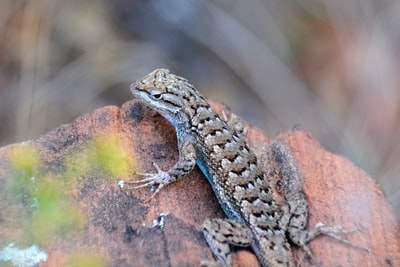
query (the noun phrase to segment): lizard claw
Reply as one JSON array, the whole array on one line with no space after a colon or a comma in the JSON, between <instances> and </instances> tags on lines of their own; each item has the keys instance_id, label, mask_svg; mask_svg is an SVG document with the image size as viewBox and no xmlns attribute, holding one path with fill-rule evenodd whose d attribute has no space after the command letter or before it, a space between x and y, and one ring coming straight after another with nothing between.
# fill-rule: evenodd
<instances>
[{"instance_id":1,"label":"lizard claw","mask_svg":"<svg viewBox=\"0 0 400 267\"><path fill-rule=\"evenodd\" d=\"M171 177L168 172L165 172L160 169L158 165L154 162L153 161L153 165L157 172L158 173L136 173L138 174L147 177L142 179L134 181L126 182L129 184L139 184L141 185L131 186L133 187L128 187L129 190L134 190L146 187L150 187L156 185L154 184L158 184L158 185L155 191L152 195L151 198L152 198L167 184L171 182Z\"/></svg>"}]
</instances>

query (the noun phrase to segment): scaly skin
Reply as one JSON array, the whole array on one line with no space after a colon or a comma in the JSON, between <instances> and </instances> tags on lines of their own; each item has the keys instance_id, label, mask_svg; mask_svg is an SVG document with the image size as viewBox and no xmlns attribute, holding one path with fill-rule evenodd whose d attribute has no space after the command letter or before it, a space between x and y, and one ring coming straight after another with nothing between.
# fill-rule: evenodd
<instances>
[{"instance_id":1,"label":"scaly skin","mask_svg":"<svg viewBox=\"0 0 400 267\"><path fill-rule=\"evenodd\" d=\"M305 229L308 217L307 203L301 190L302 181L300 173L290 152L283 142L276 140L271 142L268 155L273 167L266 171L247 145L243 136L217 114L198 90L184 78L171 74L167 69L157 69L131 85L131 91L134 97L163 115L176 129L180 155L177 163L166 172L161 170L155 164L158 174L143 174L148 177L131 183L142 183L134 189L158 184L154 195L163 187L192 171L197 163L208 180L219 202L229 219L208 219L203 225L204 234L218 262L216 263L205 262L201 265L231 266L232 257L229 244L242 247L251 246L262 266L296 266L288 239L293 243L302 247L310 257L312 253L305 244L320 234L326 234L346 243L350 243L335 234L340 233L349 233L340 227L324 227L321 223L309 232ZM279 206L274 198L269 177L274 175L279 178L282 186L276 189L285 198L285 203Z\"/></svg>"}]
</instances>

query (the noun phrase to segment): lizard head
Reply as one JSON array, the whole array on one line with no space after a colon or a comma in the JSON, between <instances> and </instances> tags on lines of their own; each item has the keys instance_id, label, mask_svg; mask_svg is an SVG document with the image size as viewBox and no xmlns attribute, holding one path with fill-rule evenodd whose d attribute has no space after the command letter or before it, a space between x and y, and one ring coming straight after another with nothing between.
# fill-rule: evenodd
<instances>
[{"instance_id":1,"label":"lizard head","mask_svg":"<svg viewBox=\"0 0 400 267\"><path fill-rule=\"evenodd\" d=\"M134 97L134 98L138 99L146 105L156 110L173 124L175 125L180 122L183 122L186 118L181 117L185 114L181 111L185 109L186 102L185 97L188 93L187 86L192 87L187 80L183 78L170 73L170 71L166 69L156 69L139 80L132 83L130 87L130 90Z\"/></svg>"},{"instance_id":2,"label":"lizard head","mask_svg":"<svg viewBox=\"0 0 400 267\"><path fill-rule=\"evenodd\" d=\"M166 87L176 82L176 75L171 74L169 70L167 69L156 69L145 76L140 80L135 81L131 86L131 90L134 95L134 90L147 91L151 93L155 94L154 90L151 89L154 89L159 90L160 94L166 92Z\"/></svg>"}]
</instances>

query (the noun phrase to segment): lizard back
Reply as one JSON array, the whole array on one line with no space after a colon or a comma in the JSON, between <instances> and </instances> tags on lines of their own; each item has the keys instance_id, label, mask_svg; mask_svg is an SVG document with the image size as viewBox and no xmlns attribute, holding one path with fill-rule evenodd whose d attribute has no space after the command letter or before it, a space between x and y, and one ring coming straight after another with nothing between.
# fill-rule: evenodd
<instances>
[{"instance_id":1,"label":"lizard back","mask_svg":"<svg viewBox=\"0 0 400 267\"><path fill-rule=\"evenodd\" d=\"M170 73L167 69L157 69L131 85L132 94L150 107L156 110L174 125L178 139L178 144L182 139L195 145L196 155L196 162L210 183L222 208L229 218L238 220L248 226L252 233L253 239L252 246L263 266L290 266L292 262L292 256L289 245L286 240L284 231L279 224L282 213L274 199L272 190L268 176L254 153L250 150L243 136L238 133L214 111L206 100L196 88L184 78Z\"/></svg>"}]
</instances>

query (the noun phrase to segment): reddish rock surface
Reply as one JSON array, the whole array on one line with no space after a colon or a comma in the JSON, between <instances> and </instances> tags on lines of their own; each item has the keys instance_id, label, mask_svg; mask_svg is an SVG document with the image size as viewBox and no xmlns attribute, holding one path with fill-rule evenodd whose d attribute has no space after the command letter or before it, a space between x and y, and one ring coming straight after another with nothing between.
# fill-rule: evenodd
<instances>
[{"instance_id":1,"label":"reddish rock surface","mask_svg":"<svg viewBox=\"0 0 400 267\"><path fill-rule=\"evenodd\" d=\"M201 224L207 218L224 216L210 187L198 168L181 180L165 188L154 198L150 200L151 193L148 188L132 191L121 190L118 186L119 177L109 177L103 172L86 166L90 171L80 171L71 181L71 172L66 172L68 159L75 153L85 147L90 146L93 139L101 135L104 141L110 135L112 142L121 142L130 165L130 175L125 180L139 179L135 172L153 172L153 160L165 171L178 160L177 143L173 127L160 115L135 101L129 101L121 107L104 107L60 127L28 143L39 149L42 173L54 180L61 181L60 190L71 196L81 216L81 226L74 234L58 233L40 241L40 246L49 256L40 266L60 266L76 258L77 251L84 255L94 253L96 258L101 258L104 266L197 266L201 260L213 260L212 255L201 233ZM277 136L288 144L303 174L304 189L309 205L309 229L320 221L330 226L341 225L349 229L359 229L346 237L353 243L368 248L369 252L354 248L325 236L318 238L309 243L314 255L314 263L305 257L302 250L296 248L297 260L303 266L400 266L399 224L391 207L386 200L381 188L364 172L343 157L326 152L306 131L292 131ZM12 194L7 186L3 186L0 190L0 249L12 242L30 247L30 242L22 242L29 226L20 222L24 220L29 222L35 208ZM268 136L248 125L248 142L260 159L266 159ZM17 144L0 148L0 184L6 185L14 178L9 157ZM251 252L242 249L235 258L235 266L257 266L257 260ZM162 213L169 213L163 220L164 227L152 227L153 220L159 220ZM216 110L220 111L223 107L214 103ZM86 169L78 164L78 168Z\"/></svg>"}]
</instances>

